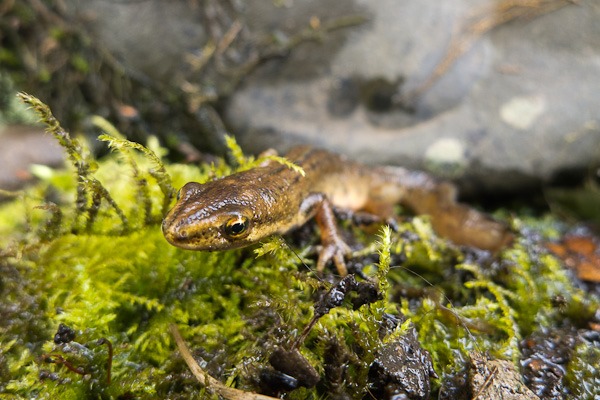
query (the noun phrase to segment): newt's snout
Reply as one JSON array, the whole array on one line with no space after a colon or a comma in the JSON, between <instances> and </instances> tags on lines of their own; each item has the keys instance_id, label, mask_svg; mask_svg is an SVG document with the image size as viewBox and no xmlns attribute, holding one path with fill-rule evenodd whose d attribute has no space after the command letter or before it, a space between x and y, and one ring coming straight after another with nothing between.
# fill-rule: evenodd
<instances>
[{"instance_id":1,"label":"newt's snout","mask_svg":"<svg viewBox=\"0 0 600 400\"><path fill-rule=\"evenodd\" d=\"M206 240L202 238L211 232L200 232L192 229L184 224L182 224L177 221L171 221L166 217L162 224L162 229L165 239L172 245L181 248L191 250L214 250L212 246L206 244Z\"/></svg>"},{"instance_id":2,"label":"newt's snout","mask_svg":"<svg viewBox=\"0 0 600 400\"><path fill-rule=\"evenodd\" d=\"M170 244L177 246L181 243L186 241L188 237L188 232L177 229L176 224L173 224L172 218L168 218L171 216L167 214L167 217L163 220L162 225L162 231L165 238Z\"/></svg>"}]
</instances>

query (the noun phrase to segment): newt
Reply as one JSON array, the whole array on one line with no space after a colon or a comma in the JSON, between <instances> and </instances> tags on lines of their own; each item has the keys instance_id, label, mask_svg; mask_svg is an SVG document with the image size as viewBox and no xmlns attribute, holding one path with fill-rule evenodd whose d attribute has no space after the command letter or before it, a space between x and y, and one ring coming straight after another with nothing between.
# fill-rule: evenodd
<instances>
[{"instance_id":1,"label":"newt","mask_svg":"<svg viewBox=\"0 0 600 400\"><path fill-rule=\"evenodd\" d=\"M247 246L275 234L283 234L304 224L314 216L319 227L322 245L317 262L317 271L322 272L328 262L333 261L340 275L346 275L345 258L352 252L340 236L332 207L372 214L384 221L394 218L393 207L399 203L417 214L430 214L434 231L458 245L465 245L496 252L511 243L513 236L506 225L481 212L457 202L457 191L454 185L444 181L439 181L427 173L394 166L367 166L350 160L345 156L306 146L300 146L291 149L284 157L304 169L304 175L274 160L270 160L258 167L204 183L189 182L180 189L175 206L168 212L162 223L162 231L167 241L173 245L185 249L211 251L232 249Z\"/></svg>"}]
</instances>

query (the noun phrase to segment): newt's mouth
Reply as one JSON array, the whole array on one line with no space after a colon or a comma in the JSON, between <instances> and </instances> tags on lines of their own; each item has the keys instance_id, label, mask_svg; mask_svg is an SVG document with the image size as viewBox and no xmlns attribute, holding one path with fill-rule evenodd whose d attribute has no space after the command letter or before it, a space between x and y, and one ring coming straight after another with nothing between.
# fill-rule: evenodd
<instances>
[{"instance_id":1,"label":"newt's mouth","mask_svg":"<svg viewBox=\"0 0 600 400\"><path fill-rule=\"evenodd\" d=\"M214 246L202 240L202 235L198 235L190 234L185 230L172 229L172 226L166 226L163 222L163 234L166 240L172 245L183 249L192 250L211 251L219 249Z\"/></svg>"},{"instance_id":2,"label":"newt's mouth","mask_svg":"<svg viewBox=\"0 0 600 400\"><path fill-rule=\"evenodd\" d=\"M225 250L241 247L246 243L229 242L220 238L217 232L213 228L202 229L179 223L173 223L166 217L162 224L163 237L173 246L188 250L207 251Z\"/></svg>"},{"instance_id":3,"label":"newt's mouth","mask_svg":"<svg viewBox=\"0 0 600 400\"><path fill-rule=\"evenodd\" d=\"M168 217L163 220L162 229L163 235L168 242L172 245L177 247L189 249L195 249L192 243L194 238L191 238L187 229L180 229L176 223L174 225Z\"/></svg>"}]
</instances>

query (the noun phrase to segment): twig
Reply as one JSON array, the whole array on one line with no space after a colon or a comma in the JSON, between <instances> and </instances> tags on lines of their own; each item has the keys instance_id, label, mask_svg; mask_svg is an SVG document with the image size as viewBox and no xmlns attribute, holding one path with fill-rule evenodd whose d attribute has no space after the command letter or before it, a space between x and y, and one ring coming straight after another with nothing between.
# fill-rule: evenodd
<instances>
[{"instance_id":1,"label":"twig","mask_svg":"<svg viewBox=\"0 0 600 400\"><path fill-rule=\"evenodd\" d=\"M243 28L243 24L238 20L235 20L231 26L225 34L220 40L216 48L216 53L219 55L225 52L226 50L231 44L235 39Z\"/></svg>"},{"instance_id":2,"label":"twig","mask_svg":"<svg viewBox=\"0 0 600 400\"><path fill-rule=\"evenodd\" d=\"M493 381L493 380L498 372L498 368L495 364L489 375L486 379L473 398L475 400L479 399L482 394L484 394Z\"/></svg>"},{"instance_id":3,"label":"twig","mask_svg":"<svg viewBox=\"0 0 600 400\"><path fill-rule=\"evenodd\" d=\"M238 389L227 387L219 381L212 377L205 371L201 368L192 355L184 341L177 327L171 323L170 328L171 333L174 338L180 353L192 373L203 386L211 393L215 393L227 400L277 400L276 398L259 394L247 392Z\"/></svg>"},{"instance_id":4,"label":"twig","mask_svg":"<svg viewBox=\"0 0 600 400\"><path fill-rule=\"evenodd\" d=\"M59 354L45 354L40 358L45 362L52 363L60 365L64 365L68 369L73 372L82 376L86 374L85 370L81 367L77 367L72 364Z\"/></svg>"},{"instance_id":5,"label":"twig","mask_svg":"<svg viewBox=\"0 0 600 400\"><path fill-rule=\"evenodd\" d=\"M109 340L105 338L102 338L97 341L98 346L99 345L106 344L108 349L107 371L107 384L110 384L111 382L112 360L113 362L113 348L112 344Z\"/></svg>"},{"instance_id":6,"label":"twig","mask_svg":"<svg viewBox=\"0 0 600 400\"><path fill-rule=\"evenodd\" d=\"M570 4L577 4L570 0L504 0L492 10L484 10L475 14L471 22L462 29L461 33L453 38L448 46L446 54L425 81L416 88L400 97L397 101L403 104L410 104L416 97L420 96L430 89L452 66L462 56L472 47L475 42L488 32L495 28L519 18L525 17L531 18L555 11Z\"/></svg>"}]
</instances>

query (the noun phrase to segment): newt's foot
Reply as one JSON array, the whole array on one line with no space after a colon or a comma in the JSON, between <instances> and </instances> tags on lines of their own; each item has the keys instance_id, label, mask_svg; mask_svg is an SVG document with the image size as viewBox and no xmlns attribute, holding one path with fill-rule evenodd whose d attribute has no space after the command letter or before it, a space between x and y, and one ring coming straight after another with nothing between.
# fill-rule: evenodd
<instances>
[{"instance_id":1,"label":"newt's foot","mask_svg":"<svg viewBox=\"0 0 600 400\"><path fill-rule=\"evenodd\" d=\"M320 250L317 265L317 270L320 274L324 269L326 265L330 260L334 262L338 271L341 276L346 276L348 272L345 264L344 257L350 254L351 250L341 237L338 231L332 207L326 197L322 195L315 197L317 202L316 221L320 229L322 246Z\"/></svg>"},{"instance_id":2,"label":"newt's foot","mask_svg":"<svg viewBox=\"0 0 600 400\"><path fill-rule=\"evenodd\" d=\"M337 269L338 273L342 276L346 276L348 273L344 258L351 253L351 250L347 244L337 235L330 235L320 248L317 264L317 271L321 274L329 261L333 261Z\"/></svg>"}]
</instances>

